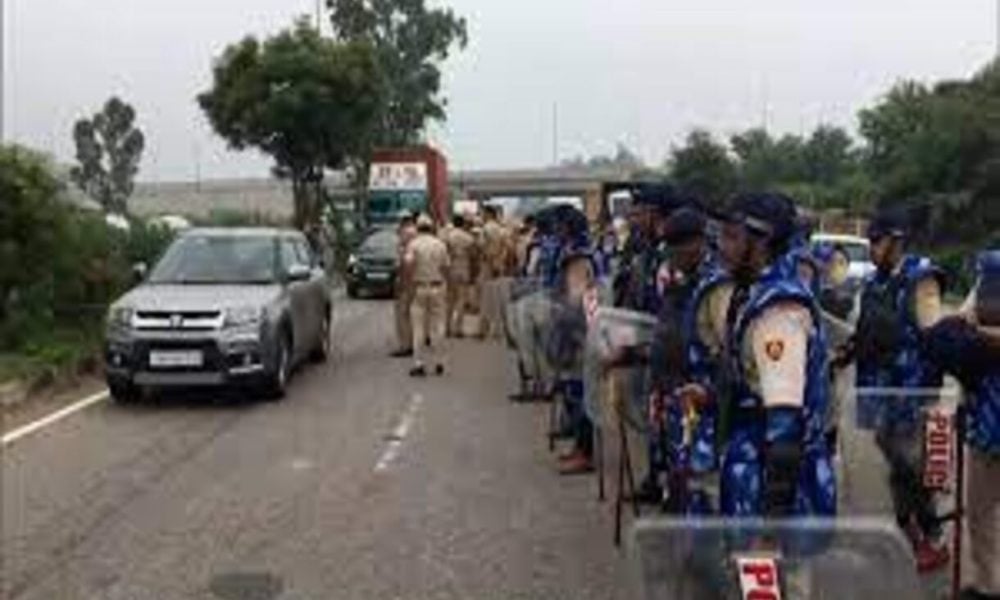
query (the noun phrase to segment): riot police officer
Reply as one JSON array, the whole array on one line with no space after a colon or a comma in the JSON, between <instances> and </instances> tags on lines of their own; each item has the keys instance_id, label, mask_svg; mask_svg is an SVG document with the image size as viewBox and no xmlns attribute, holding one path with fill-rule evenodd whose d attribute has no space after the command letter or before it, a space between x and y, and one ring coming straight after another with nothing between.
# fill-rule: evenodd
<instances>
[{"instance_id":1,"label":"riot police officer","mask_svg":"<svg viewBox=\"0 0 1000 600\"><path fill-rule=\"evenodd\" d=\"M874 429L876 441L889 466L889 484L897 521L913 545L919 571L923 572L944 566L948 560L948 549L935 543L941 533L932 492L923 485L922 447L923 435L922 407L931 401L943 382L941 371L926 354L922 335L940 319L942 272L926 258L906 253L908 218L903 210L885 209L875 216L868 229L872 260L877 269L863 283L859 317L851 349L856 360L857 416L859 429Z\"/></svg>"},{"instance_id":2,"label":"riot police officer","mask_svg":"<svg viewBox=\"0 0 1000 600\"><path fill-rule=\"evenodd\" d=\"M964 427L968 452L965 513L970 544L971 569L962 596L963 600L1000 599L1000 247L981 254L978 260L978 281L957 316L943 319L928 332L927 345L933 359L961 382L965 392Z\"/></svg>"},{"instance_id":3,"label":"riot police officer","mask_svg":"<svg viewBox=\"0 0 1000 600\"><path fill-rule=\"evenodd\" d=\"M635 226L628 239L615 285L616 306L643 313L658 315L661 307L661 294L663 286L658 279L662 269L670 270L665 264L666 254L662 238L670 215L681 203L673 188L665 184L644 184L636 187L633 193L632 220ZM648 472L641 481L636 494L640 501L648 503L660 503L663 499L663 490L659 480L665 469L666 454L665 437L653 427L647 431L646 447ZM656 407L648 404L656 397L649 394L651 382L646 377L636 376L631 379L631 386L626 392L633 400L645 403L647 412L655 412ZM643 363L649 358L640 353L633 353L626 362ZM628 366L623 362L618 366Z\"/></svg>"},{"instance_id":4,"label":"riot police officer","mask_svg":"<svg viewBox=\"0 0 1000 600\"><path fill-rule=\"evenodd\" d=\"M667 508L673 512L705 513L709 511L708 500L703 494L693 495L689 482L692 475L702 475L715 467L713 455L705 459L704 449L714 445L714 421L708 410L696 413L679 403L677 393L690 380L692 373L689 351L694 340L693 315L705 294L701 292L703 284L714 278L717 268L708 246L705 215L696 205L679 208L670 215L665 231L665 242L670 258L662 265L658 275L660 298L659 325L652 353L654 388L651 409L651 435L660 439L651 445L651 467L655 477L661 469L667 477ZM662 456L653 455L657 450Z\"/></svg>"},{"instance_id":5,"label":"riot police officer","mask_svg":"<svg viewBox=\"0 0 1000 600\"><path fill-rule=\"evenodd\" d=\"M726 394L717 398L722 442L720 482L720 512L727 516L833 515L836 511L836 481L823 434L823 418L827 396L824 337L820 315L812 294L797 277L791 277L783 261L795 228L796 210L791 200L779 194L744 194L735 199L727 243L733 289L726 315L726 356L730 381ZM689 401L707 402L706 391L695 388L688 392Z\"/></svg>"}]
</instances>

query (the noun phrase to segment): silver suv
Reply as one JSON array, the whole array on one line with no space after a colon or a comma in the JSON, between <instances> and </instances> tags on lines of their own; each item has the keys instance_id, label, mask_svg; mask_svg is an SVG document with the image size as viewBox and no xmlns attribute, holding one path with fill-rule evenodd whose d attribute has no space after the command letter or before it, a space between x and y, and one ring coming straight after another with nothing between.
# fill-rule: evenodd
<instances>
[{"instance_id":1,"label":"silver suv","mask_svg":"<svg viewBox=\"0 0 1000 600\"><path fill-rule=\"evenodd\" d=\"M189 387L243 385L276 399L283 397L292 368L308 357L322 362L329 353L331 302L328 280L303 235L297 231L259 228L231 229L190 229L175 240L143 282L112 304L107 321L105 355L107 381L112 398L122 402L135 399L142 388Z\"/></svg>"}]
</instances>

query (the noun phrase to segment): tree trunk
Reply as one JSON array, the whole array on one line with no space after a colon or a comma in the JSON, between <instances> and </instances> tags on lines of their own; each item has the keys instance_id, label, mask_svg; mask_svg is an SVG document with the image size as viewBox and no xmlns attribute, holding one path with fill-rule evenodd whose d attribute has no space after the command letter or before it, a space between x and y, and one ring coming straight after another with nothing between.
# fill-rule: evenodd
<instances>
[{"instance_id":1,"label":"tree trunk","mask_svg":"<svg viewBox=\"0 0 1000 600\"><path fill-rule=\"evenodd\" d=\"M292 185L294 212L293 217L293 223L296 228L300 230L304 230L307 224L309 211L309 189L302 173L296 173L292 175Z\"/></svg>"}]
</instances>

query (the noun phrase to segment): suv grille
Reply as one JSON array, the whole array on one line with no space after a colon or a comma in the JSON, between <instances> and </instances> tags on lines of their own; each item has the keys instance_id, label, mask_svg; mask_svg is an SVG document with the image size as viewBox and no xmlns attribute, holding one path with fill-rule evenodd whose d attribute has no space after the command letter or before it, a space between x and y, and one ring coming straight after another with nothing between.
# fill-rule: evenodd
<instances>
[{"instance_id":1,"label":"suv grille","mask_svg":"<svg viewBox=\"0 0 1000 600\"><path fill-rule=\"evenodd\" d=\"M184 330L205 331L219 329L222 325L224 314L220 311L137 311L134 320L134 327L139 330Z\"/></svg>"}]
</instances>

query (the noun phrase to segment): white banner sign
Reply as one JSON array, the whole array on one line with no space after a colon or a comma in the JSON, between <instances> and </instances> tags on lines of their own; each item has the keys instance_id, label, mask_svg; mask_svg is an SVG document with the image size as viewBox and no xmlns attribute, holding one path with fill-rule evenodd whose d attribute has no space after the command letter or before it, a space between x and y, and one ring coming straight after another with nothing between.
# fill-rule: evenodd
<instances>
[{"instance_id":1,"label":"white banner sign","mask_svg":"<svg viewBox=\"0 0 1000 600\"><path fill-rule=\"evenodd\" d=\"M416 163L372 163L371 168L369 186L369 190L427 190L427 168L425 163Z\"/></svg>"}]
</instances>

